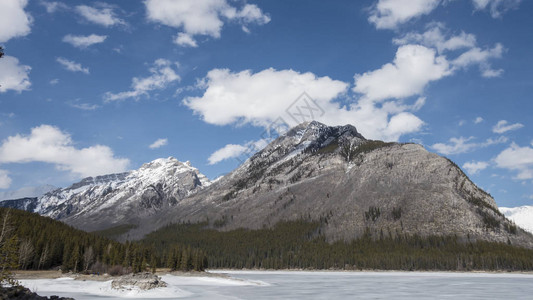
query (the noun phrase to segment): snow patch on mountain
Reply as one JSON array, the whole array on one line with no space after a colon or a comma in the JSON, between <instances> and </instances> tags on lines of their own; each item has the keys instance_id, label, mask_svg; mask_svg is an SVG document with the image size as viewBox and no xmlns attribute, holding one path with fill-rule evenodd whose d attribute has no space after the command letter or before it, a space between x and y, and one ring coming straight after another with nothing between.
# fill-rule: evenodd
<instances>
[{"instance_id":1,"label":"snow patch on mountain","mask_svg":"<svg viewBox=\"0 0 533 300\"><path fill-rule=\"evenodd\" d=\"M522 206L520 207L512 207L514 208L500 207L499 210L509 219L516 223L515 224L529 232L533 234L533 206Z\"/></svg>"}]
</instances>

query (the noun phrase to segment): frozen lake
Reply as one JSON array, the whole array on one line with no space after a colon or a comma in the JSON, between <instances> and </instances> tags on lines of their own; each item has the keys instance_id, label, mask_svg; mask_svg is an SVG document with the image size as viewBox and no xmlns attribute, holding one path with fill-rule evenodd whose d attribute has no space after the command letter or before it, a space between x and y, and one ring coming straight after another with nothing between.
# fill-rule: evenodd
<instances>
[{"instance_id":1,"label":"frozen lake","mask_svg":"<svg viewBox=\"0 0 533 300\"><path fill-rule=\"evenodd\" d=\"M531 299L533 292L533 275L526 274L490 273L403 272L333 272L277 271L212 271L212 272L229 274L232 278L202 277L187 277L168 275L162 276L168 287L144 292L133 291L125 292L114 291L110 287L110 282L78 281L69 278L53 279L21 280L22 284L42 295L56 295L73 297L77 299L111 299L130 298L173 299L331 299L386 299L390 298L401 299L423 298L428 299Z\"/></svg>"}]
</instances>

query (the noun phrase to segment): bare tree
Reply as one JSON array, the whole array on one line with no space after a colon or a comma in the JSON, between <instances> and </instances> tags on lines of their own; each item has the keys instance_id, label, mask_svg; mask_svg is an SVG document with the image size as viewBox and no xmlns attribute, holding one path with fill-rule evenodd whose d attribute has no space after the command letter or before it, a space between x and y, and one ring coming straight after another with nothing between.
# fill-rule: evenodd
<instances>
[{"instance_id":1,"label":"bare tree","mask_svg":"<svg viewBox=\"0 0 533 300\"><path fill-rule=\"evenodd\" d=\"M9 217L10 209L7 209L3 219L2 220L2 227L0 231L0 246L4 243L6 239L10 236L13 230L13 228L9 223Z\"/></svg>"},{"instance_id":2,"label":"bare tree","mask_svg":"<svg viewBox=\"0 0 533 300\"><path fill-rule=\"evenodd\" d=\"M34 255L34 248L30 240L24 240L20 243L19 250L19 265L20 265L22 269L26 269L32 260Z\"/></svg>"},{"instance_id":3,"label":"bare tree","mask_svg":"<svg viewBox=\"0 0 533 300\"><path fill-rule=\"evenodd\" d=\"M9 217L10 209L7 209L4 214L2 221L2 225L0 229L0 286L6 283L13 285L19 284L13 277L11 270L18 267L18 259L17 250L18 241L17 237L12 234L14 228L10 225L9 221Z\"/></svg>"},{"instance_id":4,"label":"bare tree","mask_svg":"<svg viewBox=\"0 0 533 300\"><path fill-rule=\"evenodd\" d=\"M38 269L45 265L48 259L49 249L49 244L46 244L46 245L41 254L38 265Z\"/></svg>"},{"instance_id":5,"label":"bare tree","mask_svg":"<svg viewBox=\"0 0 533 300\"><path fill-rule=\"evenodd\" d=\"M2 46L0 46L0 57L1 59L4 55L4 50Z\"/></svg>"},{"instance_id":6,"label":"bare tree","mask_svg":"<svg viewBox=\"0 0 533 300\"><path fill-rule=\"evenodd\" d=\"M84 271L87 271L89 268L94 259L94 252L92 246L89 246L85 251L83 256L84 264Z\"/></svg>"}]
</instances>

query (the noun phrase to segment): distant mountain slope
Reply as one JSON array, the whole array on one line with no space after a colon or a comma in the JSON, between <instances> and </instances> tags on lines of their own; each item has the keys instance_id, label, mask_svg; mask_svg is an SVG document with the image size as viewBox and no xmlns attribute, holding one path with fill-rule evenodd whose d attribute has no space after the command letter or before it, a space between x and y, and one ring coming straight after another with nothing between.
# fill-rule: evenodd
<instances>
[{"instance_id":1,"label":"distant mountain slope","mask_svg":"<svg viewBox=\"0 0 533 300\"><path fill-rule=\"evenodd\" d=\"M171 157L166 159L158 159L144 165L139 169L130 172L87 178L67 188L54 190L37 199L24 199L0 202L0 205L23 209L61 220L71 225L88 231L99 230L122 224L135 224L151 215L175 205L182 199L196 192L200 189L210 184L209 180L188 162L183 163Z\"/></svg>"},{"instance_id":2,"label":"distant mountain slope","mask_svg":"<svg viewBox=\"0 0 533 300\"><path fill-rule=\"evenodd\" d=\"M505 207L500 207L499 210L509 219L516 223L517 225L531 233L533 233L533 206L522 206L520 207L509 208Z\"/></svg>"}]
</instances>

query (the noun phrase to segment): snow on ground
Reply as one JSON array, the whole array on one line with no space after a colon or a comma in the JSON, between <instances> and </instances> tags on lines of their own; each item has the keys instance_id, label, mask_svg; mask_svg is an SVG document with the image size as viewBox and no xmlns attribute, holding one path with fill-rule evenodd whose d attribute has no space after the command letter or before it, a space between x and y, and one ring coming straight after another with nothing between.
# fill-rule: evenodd
<instances>
[{"instance_id":1,"label":"snow on ground","mask_svg":"<svg viewBox=\"0 0 533 300\"><path fill-rule=\"evenodd\" d=\"M164 288L160 288L144 291L138 289L126 290L116 290L111 288L111 281L91 281L75 280L72 278L60 278L56 279L38 279L20 280L20 284L41 295L57 295L62 296L77 295L101 297L134 298L139 298L143 299L150 298L173 298L190 296L190 293L183 290L176 286L170 285Z\"/></svg>"},{"instance_id":2,"label":"snow on ground","mask_svg":"<svg viewBox=\"0 0 533 300\"><path fill-rule=\"evenodd\" d=\"M187 287L204 286L215 287L262 286L267 286L267 283L260 281L247 280L235 278L191 276L185 276L163 275L162 280L167 283L167 287L158 288L150 290L141 290L137 289L127 290L117 290L111 288L111 280L107 281L75 280L69 277L54 279L33 279L19 280L21 284L40 295L49 296L53 295L66 296L83 299L98 298L102 297L123 298L138 298L143 299L156 298L160 299L167 298L175 298L192 297L194 293L187 291Z\"/></svg>"}]
</instances>

